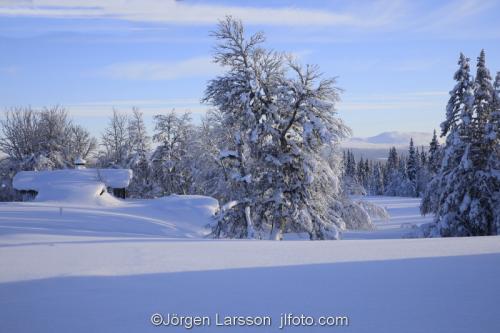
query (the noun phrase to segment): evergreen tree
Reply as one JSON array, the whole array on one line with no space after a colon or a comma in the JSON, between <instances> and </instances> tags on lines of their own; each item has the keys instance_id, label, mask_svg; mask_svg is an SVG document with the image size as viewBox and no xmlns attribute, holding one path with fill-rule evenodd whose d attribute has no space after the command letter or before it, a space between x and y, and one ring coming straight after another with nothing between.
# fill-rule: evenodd
<instances>
[{"instance_id":1,"label":"evergreen tree","mask_svg":"<svg viewBox=\"0 0 500 333\"><path fill-rule=\"evenodd\" d=\"M410 141L408 153L408 159L406 169L408 179L414 189L416 189L417 181L417 177L419 165L418 160L419 158L416 151L414 145L413 140L411 137Z\"/></svg>"},{"instance_id":2,"label":"evergreen tree","mask_svg":"<svg viewBox=\"0 0 500 333\"><path fill-rule=\"evenodd\" d=\"M356 178L356 171L357 167L353 152L349 150L348 149L347 156L348 160L347 161L347 170L346 172L348 176L350 176L354 181Z\"/></svg>"},{"instance_id":3,"label":"evergreen tree","mask_svg":"<svg viewBox=\"0 0 500 333\"><path fill-rule=\"evenodd\" d=\"M384 182L383 169L380 163L376 163L372 166L371 171L369 190L370 195L380 195L384 194Z\"/></svg>"},{"instance_id":4,"label":"evergreen tree","mask_svg":"<svg viewBox=\"0 0 500 333\"><path fill-rule=\"evenodd\" d=\"M478 58L476 79L473 83L470 78L468 59L461 55L459 62L459 68L454 77L457 82L456 86L450 93L450 98L447 108L447 117L442 126L442 136L447 135L446 144L440 170L431 182L421 207L422 212L435 211L435 227L432 232L444 236L467 236L496 234L498 230L494 214L498 201L498 182L488 163L489 157L494 154L495 146L488 141L488 131L491 127L492 114L494 109L494 92L491 82L491 78L485 64L485 55L483 50ZM436 205L428 204L436 199Z\"/></svg>"},{"instance_id":5,"label":"evergreen tree","mask_svg":"<svg viewBox=\"0 0 500 333\"><path fill-rule=\"evenodd\" d=\"M434 213L437 214L439 209L445 204L446 196L445 186L447 178L452 176L451 172L457 168L463 156L465 149L465 144L459 130L459 126L469 126L472 116L473 89L470 74L469 58L466 58L461 52L458 63L459 69L454 73L454 78L457 83L450 93L450 97L446 109L446 118L441 125L441 136L446 138L446 144L441 158L437 158L438 146L437 138L432 138L430 150L430 167L432 171L436 167L435 163L440 159L442 163L426 189L420 209L422 214ZM462 117L468 124L463 124L461 120ZM442 208L441 215L445 214L444 208Z\"/></svg>"},{"instance_id":6,"label":"evergreen tree","mask_svg":"<svg viewBox=\"0 0 500 333\"><path fill-rule=\"evenodd\" d=\"M432 139L429 146L428 170L433 177L438 171L440 167L441 163L441 159L440 146L439 142L437 138L436 130L434 130Z\"/></svg>"},{"instance_id":7,"label":"evergreen tree","mask_svg":"<svg viewBox=\"0 0 500 333\"><path fill-rule=\"evenodd\" d=\"M428 158L427 153L425 150L424 146L421 146L420 154L419 159L420 157L420 167L423 168L427 167L428 162Z\"/></svg>"},{"instance_id":8,"label":"evergreen tree","mask_svg":"<svg viewBox=\"0 0 500 333\"><path fill-rule=\"evenodd\" d=\"M495 186L492 191L493 191L494 208L493 214L495 218L496 232L500 235L500 156L500 72L497 72L493 86L494 90L493 95L493 108L489 125L487 128L487 134L486 134L488 142L493 147L488 162L489 167L493 175L497 176L490 180Z\"/></svg>"},{"instance_id":9,"label":"evergreen tree","mask_svg":"<svg viewBox=\"0 0 500 333\"><path fill-rule=\"evenodd\" d=\"M357 182L358 180L359 185L364 186L366 185L366 180L367 176L365 172L365 163L363 159L363 157L361 157L357 165L356 178Z\"/></svg>"},{"instance_id":10,"label":"evergreen tree","mask_svg":"<svg viewBox=\"0 0 500 333\"><path fill-rule=\"evenodd\" d=\"M397 151L395 147L393 147L389 149L389 154L387 162L387 170L391 171L391 172L397 169L399 164L399 159Z\"/></svg>"},{"instance_id":11,"label":"evergreen tree","mask_svg":"<svg viewBox=\"0 0 500 333\"><path fill-rule=\"evenodd\" d=\"M397 152L396 147L390 148L388 158L386 163L385 172L385 176L384 193L385 195L394 196L398 195L400 186L402 181L402 177L400 173L400 159Z\"/></svg>"},{"instance_id":12,"label":"evergreen tree","mask_svg":"<svg viewBox=\"0 0 500 333\"><path fill-rule=\"evenodd\" d=\"M492 169L489 163L496 150L495 142L496 132L489 132L492 127L492 115L495 109L494 92L489 71L486 67L484 50L482 50L478 58L477 67L477 72L474 84L474 101L472 106L473 118L470 128L465 131L472 136L469 146L469 157L471 164L472 181L470 186L460 207L462 214L466 215L466 220L468 231L471 235L485 235L497 233L496 223L494 213L495 203L496 199L494 193L498 193L499 185L497 177L492 173Z\"/></svg>"}]
</instances>

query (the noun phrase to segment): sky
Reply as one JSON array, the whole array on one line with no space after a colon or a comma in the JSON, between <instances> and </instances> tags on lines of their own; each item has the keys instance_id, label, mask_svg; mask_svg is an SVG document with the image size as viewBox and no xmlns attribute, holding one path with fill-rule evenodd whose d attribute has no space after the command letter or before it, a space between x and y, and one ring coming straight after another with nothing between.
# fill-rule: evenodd
<instances>
[{"instance_id":1,"label":"sky","mask_svg":"<svg viewBox=\"0 0 500 333\"><path fill-rule=\"evenodd\" d=\"M335 77L343 93L337 107L339 114L352 129L354 136L367 137L386 131L414 131L429 132L438 127L444 116L448 93L454 86L453 77L460 52L471 58L471 64L475 63L481 49L485 48L488 67L493 75L500 70L500 1L482 0L422 1L401 0L359 1L338 0L310 1L273 1L76 0L0 0L0 108L2 113L11 108L21 106L43 107L57 105L64 106L76 122L86 126L96 137L102 132L113 109L126 113L136 106L143 111L150 127L153 115L174 109L178 112L190 111L195 121L199 120L210 106L200 103L207 81L224 71L212 62L214 40L210 35L219 20L229 15L242 20L249 35L262 30L266 36L265 47L292 53L303 64L318 64L325 77Z\"/></svg>"}]
</instances>

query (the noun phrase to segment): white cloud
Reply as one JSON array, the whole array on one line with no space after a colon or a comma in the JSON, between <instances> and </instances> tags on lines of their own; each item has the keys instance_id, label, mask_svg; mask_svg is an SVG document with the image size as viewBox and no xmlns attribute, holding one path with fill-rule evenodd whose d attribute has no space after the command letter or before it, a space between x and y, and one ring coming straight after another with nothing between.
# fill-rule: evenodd
<instances>
[{"instance_id":1,"label":"white cloud","mask_svg":"<svg viewBox=\"0 0 500 333\"><path fill-rule=\"evenodd\" d=\"M461 26L468 23L466 19L479 14L495 6L495 2L490 0L462 0L458 1L453 1L443 6L423 17L422 20L418 20L414 23L418 25L416 30L425 31L430 31L439 30L447 26L453 26L457 24Z\"/></svg>"},{"instance_id":2,"label":"white cloud","mask_svg":"<svg viewBox=\"0 0 500 333\"><path fill-rule=\"evenodd\" d=\"M389 6L387 1L382 1L370 6L371 11L358 14L354 11L350 12L336 12L324 10L289 7L274 8L270 7L237 6L198 4L192 4L170 0L159 1L155 0L111 0L107 1L85 0L33 0L30 5L26 5L26 1L10 1L0 7L0 15L45 17L58 18L112 18L133 21L181 24L213 24L219 19L227 15L232 15L243 20L248 24L261 24L299 26L341 26L364 27L382 26L388 24L396 14L393 10L399 10L394 6ZM394 5L399 1L388 1Z\"/></svg>"},{"instance_id":3,"label":"white cloud","mask_svg":"<svg viewBox=\"0 0 500 333\"><path fill-rule=\"evenodd\" d=\"M205 76L213 76L221 72L221 67L211 61L211 57L197 57L179 61L155 62L130 62L113 64L108 66L101 71L101 74L111 78L117 79L140 80L169 80Z\"/></svg>"},{"instance_id":4,"label":"white cloud","mask_svg":"<svg viewBox=\"0 0 500 333\"><path fill-rule=\"evenodd\" d=\"M338 108L341 112L362 111L386 111L391 110L395 111L414 110L440 110L445 107L448 96L448 92L444 91L418 91L416 92L410 92L389 94L385 95L379 94L373 94L361 96L349 96L339 103Z\"/></svg>"},{"instance_id":5,"label":"white cloud","mask_svg":"<svg viewBox=\"0 0 500 333\"><path fill-rule=\"evenodd\" d=\"M255 5L251 2L247 5L232 4L228 5L169 0L0 0L0 16L18 16L60 18L114 19L137 22L176 24L185 25L212 25L225 16L230 15L243 20L245 24L270 25L290 27L299 27L304 30L313 29L305 37L310 42L317 42L329 43L333 41L351 40L353 36L345 33L336 34L329 31L327 35L318 33L318 27L326 27L349 28L361 30L369 33L375 30L390 31L404 31L422 33L434 32L428 37L443 36L469 36L479 29L484 34L498 38L498 29L486 29L475 24L478 15L488 10L496 10L499 4L493 0L454 0L443 2L437 2L430 7L423 3L407 0L380 0L363 2L343 0L335 2L336 9L301 7L286 5L276 7ZM284 40L297 40L302 34L297 33L284 36ZM468 26L467 30L457 34L456 28L464 24ZM152 29L152 24L146 29Z\"/></svg>"},{"instance_id":6,"label":"white cloud","mask_svg":"<svg viewBox=\"0 0 500 333\"><path fill-rule=\"evenodd\" d=\"M204 114L210 106L201 104L199 99L193 98L189 98L187 99L133 99L113 100L93 101L89 102L67 103L64 105L72 116L81 117L107 117L112 114L113 109L126 113L131 111L133 107L137 107L143 112L145 116L150 116L166 112L174 109L175 111L180 113L189 112L193 114Z\"/></svg>"}]
</instances>

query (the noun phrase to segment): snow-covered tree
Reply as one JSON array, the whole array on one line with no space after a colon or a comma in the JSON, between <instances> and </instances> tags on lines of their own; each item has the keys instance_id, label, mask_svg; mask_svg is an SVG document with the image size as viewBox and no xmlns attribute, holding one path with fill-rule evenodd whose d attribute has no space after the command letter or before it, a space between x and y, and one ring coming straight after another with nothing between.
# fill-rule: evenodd
<instances>
[{"instance_id":1,"label":"snow-covered tree","mask_svg":"<svg viewBox=\"0 0 500 333\"><path fill-rule=\"evenodd\" d=\"M363 184L363 180L366 180L365 173L365 165L359 165L355 160L354 153L348 149L345 154L343 162L342 187L344 192L349 194L356 195L365 195L366 193L365 185Z\"/></svg>"},{"instance_id":2,"label":"snow-covered tree","mask_svg":"<svg viewBox=\"0 0 500 333\"><path fill-rule=\"evenodd\" d=\"M423 145L419 153L417 147L417 156L419 156L417 159L417 168L416 187L416 191L415 196L421 197L424 193L429 182L431 178L429 170L428 161L428 155Z\"/></svg>"},{"instance_id":3,"label":"snow-covered tree","mask_svg":"<svg viewBox=\"0 0 500 333\"><path fill-rule=\"evenodd\" d=\"M500 156L500 72L497 72L493 86L494 89L493 94L493 106L486 135L489 144L493 148L488 160L488 166L493 176L495 176L490 180L496 186L492 189L494 206L493 216L495 217L496 233L500 235Z\"/></svg>"},{"instance_id":4,"label":"snow-covered tree","mask_svg":"<svg viewBox=\"0 0 500 333\"><path fill-rule=\"evenodd\" d=\"M492 155L496 147L488 141L488 129L491 128L492 110L494 110L494 90L491 84L491 78L485 64L485 55L483 50L478 58L476 77L474 83L470 77L469 59L460 54L459 68L454 77L457 82L456 86L450 93L450 98L447 108L446 119L442 125L442 135L447 136L440 170L430 183L421 208L423 213L431 211L435 212L435 225L431 231L433 235L450 236L469 236L494 234L498 233L494 214L498 200L498 182L488 162L488 157ZM435 200L436 204L431 206L430 203Z\"/></svg>"},{"instance_id":5,"label":"snow-covered tree","mask_svg":"<svg viewBox=\"0 0 500 333\"><path fill-rule=\"evenodd\" d=\"M439 142L437 138L436 130L434 130L432 139L429 145L428 160L428 169L431 174L431 176L434 176L438 171L440 167L441 163L441 151Z\"/></svg>"},{"instance_id":6,"label":"snow-covered tree","mask_svg":"<svg viewBox=\"0 0 500 333\"><path fill-rule=\"evenodd\" d=\"M400 174L400 159L397 152L396 147L390 148L388 158L386 163L385 172L385 181L384 188L385 190L384 195L394 196L398 195L400 186L402 181L402 177Z\"/></svg>"},{"instance_id":7,"label":"snow-covered tree","mask_svg":"<svg viewBox=\"0 0 500 333\"><path fill-rule=\"evenodd\" d=\"M230 202L233 197L231 191L228 187L229 172L226 166L227 161L221 151L231 145L231 137L232 129L222 125L222 116L218 110L214 109L208 111L206 115L201 121L201 125L196 128L192 142L192 156L196 157L193 161L193 177L192 192L212 196L219 200L219 202Z\"/></svg>"},{"instance_id":8,"label":"snow-covered tree","mask_svg":"<svg viewBox=\"0 0 500 333\"><path fill-rule=\"evenodd\" d=\"M369 173L370 172L368 163L368 159L364 160L362 156L359 162L357 165L356 177L358 181L358 183L366 189L367 188Z\"/></svg>"},{"instance_id":9,"label":"snow-covered tree","mask_svg":"<svg viewBox=\"0 0 500 333\"><path fill-rule=\"evenodd\" d=\"M0 122L0 151L7 156L2 159L0 170L2 200L17 199L18 197L12 187L12 178L20 170L46 170L72 167L77 156L85 158L91 154L96 147L96 141L85 129L80 126L73 124L64 108L56 106L39 110L35 110L29 107L25 108L15 108L7 111L3 114L3 118Z\"/></svg>"},{"instance_id":10,"label":"snow-covered tree","mask_svg":"<svg viewBox=\"0 0 500 333\"><path fill-rule=\"evenodd\" d=\"M128 117L124 114L113 109L113 114L109 120L109 123L101 137L101 145L103 149L100 151L98 161L100 166L105 167L127 167L130 150L130 144L128 130Z\"/></svg>"},{"instance_id":11,"label":"snow-covered tree","mask_svg":"<svg viewBox=\"0 0 500 333\"><path fill-rule=\"evenodd\" d=\"M386 183L385 185L387 186L392 174L396 172L397 172L399 164L399 157L397 151L395 147L391 147L389 151L389 153L387 161L385 171L386 169Z\"/></svg>"},{"instance_id":12,"label":"snow-covered tree","mask_svg":"<svg viewBox=\"0 0 500 333\"><path fill-rule=\"evenodd\" d=\"M70 128L69 133L70 139L67 143L68 156L67 159L73 163L78 157L85 159L89 158L96 149L97 147L97 140L93 137L90 134L86 129L79 125L73 124Z\"/></svg>"},{"instance_id":13,"label":"snow-covered tree","mask_svg":"<svg viewBox=\"0 0 500 333\"><path fill-rule=\"evenodd\" d=\"M419 156L418 156L414 146L413 140L411 137L410 141L408 153L408 158L406 167L407 177L409 182L413 188L415 194L417 194L416 187L417 189L417 177L419 169Z\"/></svg>"},{"instance_id":14,"label":"snow-covered tree","mask_svg":"<svg viewBox=\"0 0 500 333\"><path fill-rule=\"evenodd\" d=\"M371 173L369 181L369 188L368 190L371 195L380 195L384 194L385 191L384 186L384 177L383 166L379 163L375 163L371 169Z\"/></svg>"},{"instance_id":15,"label":"snow-covered tree","mask_svg":"<svg viewBox=\"0 0 500 333\"><path fill-rule=\"evenodd\" d=\"M30 108L15 108L4 113L4 117L1 121L1 128L2 134L0 140L0 148L2 152L17 163L21 169L31 170L31 161L36 158L40 151L39 136L40 128L39 113Z\"/></svg>"},{"instance_id":16,"label":"snow-covered tree","mask_svg":"<svg viewBox=\"0 0 500 333\"><path fill-rule=\"evenodd\" d=\"M450 177L453 170L459 165L465 150L465 145L460 134L459 126L464 127L470 125L472 118L473 86L470 75L470 70L469 59L461 53L458 62L459 68L454 75L454 79L458 82L450 93L450 97L446 109L446 118L441 125L441 136L446 138L446 143L441 158L441 165L429 184L424 194L421 206L421 214L436 213L443 204L446 197L443 186L446 181L445 177ZM468 124L463 124L461 120L462 117ZM442 208L441 214L445 213ZM430 168L434 168L433 163Z\"/></svg>"},{"instance_id":17,"label":"snow-covered tree","mask_svg":"<svg viewBox=\"0 0 500 333\"><path fill-rule=\"evenodd\" d=\"M15 108L4 113L4 117L0 122L0 150L7 155L17 170L41 170L71 167L76 157L80 156L85 157L95 149L96 142L85 129L72 123L63 107L45 108L41 110L34 110L30 108Z\"/></svg>"},{"instance_id":18,"label":"snow-covered tree","mask_svg":"<svg viewBox=\"0 0 500 333\"><path fill-rule=\"evenodd\" d=\"M339 226L346 225L341 216L342 205L339 176L321 153L327 145L333 147L338 140L349 132L336 115L334 104L337 98L337 91L332 80L322 80L316 66L302 67L283 55L262 48L263 35L259 33L245 39L242 23L227 17L219 26L214 35L219 43L216 49L215 62L225 67L226 73L209 82L204 101L210 103L220 112L222 125L232 130L226 149L221 149L220 156L228 173L228 187L232 194L232 200L223 206L223 211L213 233L219 237L264 237L271 232L273 238L279 239L284 232L307 232L311 239L337 238ZM339 159L335 167L340 170L341 164Z\"/></svg>"},{"instance_id":19,"label":"snow-covered tree","mask_svg":"<svg viewBox=\"0 0 500 333\"><path fill-rule=\"evenodd\" d=\"M188 194L192 183L192 171L190 167L190 163L192 158L189 148L193 134L193 127L191 123L191 118L189 112L179 115L173 110L166 114L154 115L155 127L155 132L152 139L159 144L151 156L153 172L156 188L154 189L155 195Z\"/></svg>"},{"instance_id":20,"label":"snow-covered tree","mask_svg":"<svg viewBox=\"0 0 500 333\"><path fill-rule=\"evenodd\" d=\"M127 127L129 146L129 153L127 165L133 172L133 177L128 188L129 194L132 197L149 197L152 195L153 187L153 180L151 167L149 158L151 147L151 139L148 134L144 121L142 112L137 108L132 108L132 113L128 118L128 127Z\"/></svg>"},{"instance_id":21,"label":"snow-covered tree","mask_svg":"<svg viewBox=\"0 0 500 333\"><path fill-rule=\"evenodd\" d=\"M489 163L495 154L497 141L495 139L498 133L494 128L492 120L492 115L495 110L495 104L494 97L495 93L489 71L486 67L485 54L483 49L478 57L476 77L474 83L474 101L472 107L473 117L471 126L467 131L472 137L469 147L470 159L473 171L472 176L472 183L460 207L462 214L467 214L469 231L470 235L478 235L497 234L496 222L500 219L494 216L494 209L498 199L500 187L500 183Z\"/></svg>"},{"instance_id":22,"label":"snow-covered tree","mask_svg":"<svg viewBox=\"0 0 500 333\"><path fill-rule=\"evenodd\" d=\"M148 154L151 148L151 139L148 134L144 121L142 112L138 108L134 107L132 110L132 115L128 117L128 126L127 131L129 138L129 146L130 153L134 159L139 158L147 157Z\"/></svg>"}]
</instances>

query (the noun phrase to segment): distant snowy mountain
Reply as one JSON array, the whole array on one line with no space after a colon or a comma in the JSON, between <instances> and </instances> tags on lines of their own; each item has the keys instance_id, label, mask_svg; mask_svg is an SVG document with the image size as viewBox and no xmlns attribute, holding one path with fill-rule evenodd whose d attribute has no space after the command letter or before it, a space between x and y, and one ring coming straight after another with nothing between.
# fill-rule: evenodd
<instances>
[{"instance_id":1,"label":"distant snowy mountain","mask_svg":"<svg viewBox=\"0 0 500 333\"><path fill-rule=\"evenodd\" d=\"M432 133L424 132L404 132L392 131L390 132L384 132L374 136L365 138L357 137L353 137L342 143L342 147L347 148L379 149L388 148L395 146L399 148L408 146L411 137L413 139L415 146L428 146L432 138Z\"/></svg>"},{"instance_id":2,"label":"distant snowy mountain","mask_svg":"<svg viewBox=\"0 0 500 333\"><path fill-rule=\"evenodd\" d=\"M423 146L427 148L432 138L433 133L427 132L405 132L391 131L389 132L384 132L374 136L365 138L359 137L353 137L341 143L341 147L344 149L349 149L353 152L356 159L361 157L376 160L383 160L387 158L389 148L394 146L400 154L406 154L408 149L410 138L413 138L414 144L418 147Z\"/></svg>"}]
</instances>

